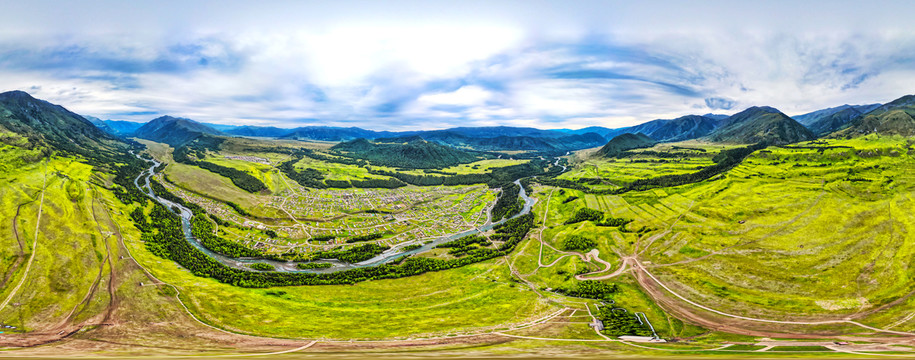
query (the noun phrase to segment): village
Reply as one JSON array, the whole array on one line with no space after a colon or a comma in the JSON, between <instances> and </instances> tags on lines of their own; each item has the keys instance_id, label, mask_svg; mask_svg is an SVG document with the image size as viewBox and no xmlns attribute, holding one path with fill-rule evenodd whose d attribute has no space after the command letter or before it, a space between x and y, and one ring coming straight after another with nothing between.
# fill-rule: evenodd
<instances>
[{"instance_id":1,"label":"village","mask_svg":"<svg viewBox=\"0 0 915 360\"><path fill-rule=\"evenodd\" d=\"M264 217L244 216L225 203L195 194L160 178L160 182L171 192L184 200L202 207L207 213L237 226L223 227L220 236L251 248L273 253L324 251L347 244L346 240L353 237L382 234L382 238L371 241L388 246L428 240L469 230L485 225L489 220L489 210L496 199L495 192L483 186L443 186L423 188L412 187L395 189L324 189L320 190L299 188L292 192L286 192L265 198L264 202L256 206L276 216Z\"/></svg>"},{"instance_id":2,"label":"village","mask_svg":"<svg viewBox=\"0 0 915 360\"><path fill-rule=\"evenodd\" d=\"M231 160L238 160L251 162L266 165L271 165L270 161L264 158L252 156L242 156L230 155L226 155L224 159Z\"/></svg>"}]
</instances>

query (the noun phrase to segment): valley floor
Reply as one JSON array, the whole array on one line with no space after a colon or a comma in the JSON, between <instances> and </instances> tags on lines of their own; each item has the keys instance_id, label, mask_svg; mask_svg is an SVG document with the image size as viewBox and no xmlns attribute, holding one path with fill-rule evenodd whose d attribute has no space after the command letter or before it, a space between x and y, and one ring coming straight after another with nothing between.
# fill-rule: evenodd
<instances>
[{"instance_id":1,"label":"valley floor","mask_svg":"<svg viewBox=\"0 0 915 360\"><path fill-rule=\"evenodd\" d=\"M712 161L698 150L689 160L673 164L646 154L635 161L583 160L561 177L589 186L591 191L534 184L538 227L510 255L458 268L399 279L370 281L349 285L308 286L247 289L198 276L148 251L129 217L130 209L105 188L112 181L73 159L57 158L0 175L7 186L0 187L2 241L0 245L0 357L130 357L143 354L170 357L235 356L364 358L369 357L411 358L433 354L460 357L605 357L618 355L650 357L682 356L735 357L895 357L915 355L915 289L909 264L915 248L908 232L915 224L911 213L915 164L905 150L911 146L899 139L863 139L765 149L718 178L693 184L616 194L600 193L624 182L630 167L680 175ZM591 327L601 309L610 305L644 317L667 343L641 342L605 335ZM611 300L582 299L559 294L588 279L617 286ZM634 220L624 226L606 226L594 221L568 222L582 207L598 210L609 216ZM596 241L594 250L562 250L572 236L585 236ZM595 173L608 181L588 185Z\"/></svg>"}]
</instances>

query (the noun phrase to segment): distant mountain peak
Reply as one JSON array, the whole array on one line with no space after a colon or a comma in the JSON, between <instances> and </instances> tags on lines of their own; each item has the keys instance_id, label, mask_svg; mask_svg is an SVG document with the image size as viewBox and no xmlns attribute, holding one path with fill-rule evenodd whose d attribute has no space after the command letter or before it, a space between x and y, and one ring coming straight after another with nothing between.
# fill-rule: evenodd
<instances>
[{"instance_id":1,"label":"distant mountain peak","mask_svg":"<svg viewBox=\"0 0 915 360\"><path fill-rule=\"evenodd\" d=\"M773 107L769 106L753 106L743 111L745 112L748 111L760 111L770 113L781 113L781 111Z\"/></svg>"},{"instance_id":2,"label":"distant mountain peak","mask_svg":"<svg viewBox=\"0 0 915 360\"><path fill-rule=\"evenodd\" d=\"M805 127L793 119L776 109L768 106L754 106L733 115L724 121L723 126L712 133L708 138L713 141L749 144L764 142L775 144L786 144L815 139L815 135Z\"/></svg>"},{"instance_id":3,"label":"distant mountain peak","mask_svg":"<svg viewBox=\"0 0 915 360\"><path fill-rule=\"evenodd\" d=\"M13 99L26 99L37 100L28 93L24 91L18 90L13 90L1 93L0 94L0 98Z\"/></svg>"},{"instance_id":4,"label":"distant mountain peak","mask_svg":"<svg viewBox=\"0 0 915 360\"><path fill-rule=\"evenodd\" d=\"M180 146L197 138L204 135L223 135L223 133L206 125L200 123L190 119L165 115L152 120L136 130L134 134L137 137L153 141L165 143L176 147Z\"/></svg>"}]
</instances>

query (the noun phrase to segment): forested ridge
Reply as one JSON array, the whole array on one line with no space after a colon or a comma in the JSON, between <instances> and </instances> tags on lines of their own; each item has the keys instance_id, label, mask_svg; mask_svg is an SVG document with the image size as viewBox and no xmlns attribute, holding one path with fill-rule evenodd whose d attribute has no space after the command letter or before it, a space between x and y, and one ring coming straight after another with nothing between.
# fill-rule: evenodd
<instances>
[{"instance_id":1,"label":"forested ridge","mask_svg":"<svg viewBox=\"0 0 915 360\"><path fill-rule=\"evenodd\" d=\"M428 169L443 168L476 161L480 159L480 155L433 142L428 142L421 139L412 139L406 142L374 142L364 139L358 139L340 143L330 149L340 155L352 158L365 160L377 166L386 166L398 168Z\"/></svg>"}]
</instances>

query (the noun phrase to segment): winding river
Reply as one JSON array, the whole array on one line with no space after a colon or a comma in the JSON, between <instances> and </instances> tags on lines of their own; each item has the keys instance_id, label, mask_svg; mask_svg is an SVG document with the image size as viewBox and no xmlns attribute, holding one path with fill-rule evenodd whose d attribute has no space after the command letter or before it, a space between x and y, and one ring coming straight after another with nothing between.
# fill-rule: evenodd
<instances>
[{"instance_id":1,"label":"winding river","mask_svg":"<svg viewBox=\"0 0 915 360\"><path fill-rule=\"evenodd\" d=\"M312 262L329 263L333 265L331 268L302 270L297 267L298 262L292 261L281 261L258 258L233 258L212 251L204 246L191 233L190 219L194 216L188 208L157 196L152 190L150 180L156 168L161 165L157 160L139 158L153 164L148 169L142 172L134 181L135 186L145 194L175 213L181 217L182 228L186 241L207 255L225 265L233 268L251 271L256 271L249 268L250 264L259 263L269 264L275 267L276 271L287 272L323 273L340 271L357 268L377 266L397 259L406 256L429 250L440 244L456 240L462 237L486 231L506 221L506 218L494 223L490 222L478 228L436 238L428 243L421 243L429 240L416 240L399 244L369 260L353 264L333 259L316 260ZM529 213L536 200L528 196L520 181L520 179L513 182L520 187L519 197L525 202L521 211L510 219ZM419 248L407 251L402 248L412 244L421 244Z\"/></svg>"}]
</instances>

